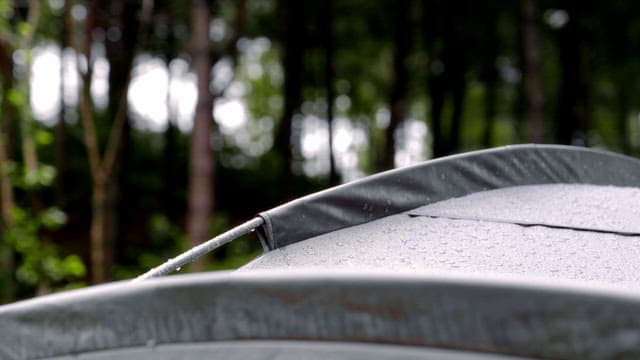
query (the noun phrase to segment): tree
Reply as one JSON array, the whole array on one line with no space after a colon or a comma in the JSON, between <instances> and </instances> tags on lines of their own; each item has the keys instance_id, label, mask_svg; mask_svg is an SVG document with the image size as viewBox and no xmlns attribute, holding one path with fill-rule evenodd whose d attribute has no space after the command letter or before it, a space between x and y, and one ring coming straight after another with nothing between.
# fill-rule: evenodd
<instances>
[{"instance_id":1,"label":"tree","mask_svg":"<svg viewBox=\"0 0 640 360\"><path fill-rule=\"evenodd\" d=\"M331 0L326 0L324 6L323 30L324 34L325 60L325 67L324 71L326 100L327 104L327 117L329 141L328 145L329 159L329 185L337 185L339 181L336 166L333 141L334 129L333 119L334 117L334 87L333 83L335 76L334 53L333 28L333 9Z\"/></svg>"},{"instance_id":2,"label":"tree","mask_svg":"<svg viewBox=\"0 0 640 360\"><path fill-rule=\"evenodd\" d=\"M466 2L460 3L434 1L423 3L423 32L429 59L427 64L428 70L427 85L431 103L430 117L432 126L433 142L433 156L438 157L450 154L458 149L460 145L460 134L466 84L466 74L468 67L466 48L470 45L464 32L467 24L461 19L467 19L467 9L470 5ZM445 101L449 96L451 100L451 109L450 128L448 133L444 133L442 116L445 105Z\"/></svg>"},{"instance_id":3,"label":"tree","mask_svg":"<svg viewBox=\"0 0 640 360\"><path fill-rule=\"evenodd\" d=\"M302 101L303 69L304 34L303 12L304 2L293 0L283 0L284 12L284 32L283 36L284 56L283 62L284 68L284 108L275 139L275 151L282 156L282 179L283 189L290 190L293 184L292 161L293 163L292 130L294 115L299 112Z\"/></svg>"},{"instance_id":4,"label":"tree","mask_svg":"<svg viewBox=\"0 0 640 360\"><path fill-rule=\"evenodd\" d=\"M67 171L67 128L66 124L67 110L67 106L64 98L65 78L65 73L62 59L66 50L72 48L72 35L73 24L71 16L71 12L72 0L64 0L62 15L61 17L63 22L60 31L60 54L61 58L60 75L60 110L55 132L56 144L55 163L57 171L56 182L56 201L58 206L62 208L66 204L65 186Z\"/></svg>"},{"instance_id":5,"label":"tree","mask_svg":"<svg viewBox=\"0 0 640 360\"><path fill-rule=\"evenodd\" d=\"M536 0L521 0L521 9L524 58L524 78L526 94L528 105L528 112L530 131L529 140L534 143L540 143L544 141L544 127L543 108L544 104L541 84L540 63L540 58L538 44L536 9Z\"/></svg>"},{"instance_id":6,"label":"tree","mask_svg":"<svg viewBox=\"0 0 640 360\"><path fill-rule=\"evenodd\" d=\"M558 40L559 58L561 67L560 101L558 106L556 136L556 142L564 144L587 145L588 115L587 104L588 88L587 49L583 42L583 28L580 22L585 11L585 4L572 0L567 2L567 10L568 22L557 31Z\"/></svg>"},{"instance_id":7,"label":"tree","mask_svg":"<svg viewBox=\"0 0 640 360\"><path fill-rule=\"evenodd\" d=\"M97 0L93 0L89 8L85 22L84 41L81 48L77 49L78 55L83 55L86 60L86 70L80 71L82 79L82 87L80 105L80 112L86 150L88 155L89 166L92 177L92 215L90 236L91 240L91 275L93 283L100 283L109 280L114 251L113 235L111 233L109 214L113 214L115 204L109 201L109 196L114 185L114 170L117 166L118 155L121 150L123 134L127 120L127 90L131 74L130 67L126 73L118 91L114 89L111 93L118 94L114 100L115 111L110 114L113 118L104 152L101 151L99 142L90 90L93 68L91 52L93 44L92 34L96 23ZM151 19L153 3L149 0L142 1L140 20L135 34L143 33ZM129 62L133 61L135 49L131 49ZM78 58L78 63L82 65L82 58Z\"/></svg>"},{"instance_id":8,"label":"tree","mask_svg":"<svg viewBox=\"0 0 640 360\"><path fill-rule=\"evenodd\" d=\"M193 48L194 67L196 71L198 85L196 110L191 143L188 218L187 232L193 247L207 240L213 205L214 158L211 143L213 132L213 98L210 88L212 63L211 58L211 47L209 38L210 8L208 2L204 0L194 0L192 18L194 43ZM200 261L194 264L193 270L198 271L204 269L204 263Z\"/></svg>"},{"instance_id":9,"label":"tree","mask_svg":"<svg viewBox=\"0 0 640 360\"><path fill-rule=\"evenodd\" d=\"M482 59L480 60L481 72L480 77L485 86L484 105L484 117L485 123L482 138L482 146L488 148L493 146L497 108L497 95L499 83L499 78L496 63L499 51L499 40L497 28L498 16L498 7L489 7L486 15L486 22L480 25L483 38L487 40L481 45L487 47L482 52Z\"/></svg>"},{"instance_id":10,"label":"tree","mask_svg":"<svg viewBox=\"0 0 640 360\"><path fill-rule=\"evenodd\" d=\"M409 12L411 3L407 0L401 0L394 7L393 21L394 29L393 43L394 48L393 59L393 66L391 80L391 88L389 96L390 116L389 124L385 132L385 137L384 148L379 168L381 170L390 169L394 167L394 163L396 146L396 131L405 118L407 110L408 72L406 65L407 58L409 54L412 38L409 24Z\"/></svg>"}]
</instances>

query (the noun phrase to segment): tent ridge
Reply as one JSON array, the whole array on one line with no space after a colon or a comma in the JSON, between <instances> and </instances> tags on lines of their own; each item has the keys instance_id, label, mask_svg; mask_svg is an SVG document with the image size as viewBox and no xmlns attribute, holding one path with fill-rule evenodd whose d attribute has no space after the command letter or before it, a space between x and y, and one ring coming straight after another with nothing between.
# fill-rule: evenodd
<instances>
[{"instance_id":1,"label":"tent ridge","mask_svg":"<svg viewBox=\"0 0 640 360\"><path fill-rule=\"evenodd\" d=\"M631 237L635 237L640 236L640 232L618 230L599 228L593 228L568 225L555 224L542 222L528 222L516 220L502 219L483 217L457 216L453 215L420 214L409 213L408 216L413 217L423 217L435 219L462 220L506 224L510 224L525 227L533 227L537 226L554 229L572 230L576 231L615 235Z\"/></svg>"},{"instance_id":2,"label":"tent ridge","mask_svg":"<svg viewBox=\"0 0 640 360\"><path fill-rule=\"evenodd\" d=\"M265 250L271 250L326 233L371 221L433 203L477 192L514 186L562 183L626 186L638 186L640 182L640 160L602 150L560 145L530 145L514 145L472 152L435 159L416 165L384 172L300 198L259 214L266 221L259 233Z\"/></svg>"}]
</instances>

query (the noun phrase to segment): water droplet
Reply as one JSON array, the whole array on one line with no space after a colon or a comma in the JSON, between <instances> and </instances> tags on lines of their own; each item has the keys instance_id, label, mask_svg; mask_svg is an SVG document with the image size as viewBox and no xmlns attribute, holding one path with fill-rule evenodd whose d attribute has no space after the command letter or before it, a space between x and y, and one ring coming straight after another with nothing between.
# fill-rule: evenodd
<instances>
[{"instance_id":1,"label":"water droplet","mask_svg":"<svg viewBox=\"0 0 640 360\"><path fill-rule=\"evenodd\" d=\"M179 271L181 270L181 266L178 267L174 270Z\"/></svg>"}]
</instances>

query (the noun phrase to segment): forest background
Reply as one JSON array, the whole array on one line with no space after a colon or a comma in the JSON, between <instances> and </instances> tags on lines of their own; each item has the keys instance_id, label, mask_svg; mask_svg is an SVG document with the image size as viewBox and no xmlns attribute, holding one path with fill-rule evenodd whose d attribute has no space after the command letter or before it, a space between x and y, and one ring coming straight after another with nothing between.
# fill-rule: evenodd
<instances>
[{"instance_id":1,"label":"forest background","mask_svg":"<svg viewBox=\"0 0 640 360\"><path fill-rule=\"evenodd\" d=\"M514 143L557 143L604 148L634 156L640 155L640 3L634 1L456 0L339 1L255 0L173 1L133 0L0 0L0 301L5 303L41 294L132 277L234 225L294 197L391 168L459 152ZM195 271L236 268L261 252L255 238L242 238L184 270Z\"/></svg>"}]
</instances>

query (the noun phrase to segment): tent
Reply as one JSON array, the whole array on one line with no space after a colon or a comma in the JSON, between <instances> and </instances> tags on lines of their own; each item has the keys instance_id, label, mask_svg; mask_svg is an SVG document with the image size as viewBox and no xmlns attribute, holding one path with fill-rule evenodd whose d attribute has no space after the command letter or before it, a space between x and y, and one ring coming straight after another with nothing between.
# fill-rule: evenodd
<instances>
[{"instance_id":1,"label":"tent","mask_svg":"<svg viewBox=\"0 0 640 360\"><path fill-rule=\"evenodd\" d=\"M175 259L135 281L120 282L46 296L0 307L0 359L201 359L292 359L296 358L379 359L587 358L640 357L640 202L640 160L595 149L542 145L522 145L479 151L428 161L419 165L393 170L297 199L264 213L229 233L233 236L256 229L266 252L237 271L194 274L152 278L176 266ZM208 249L230 241L225 235L202 247ZM176 258L180 261L192 259L192 253Z\"/></svg>"}]
</instances>

